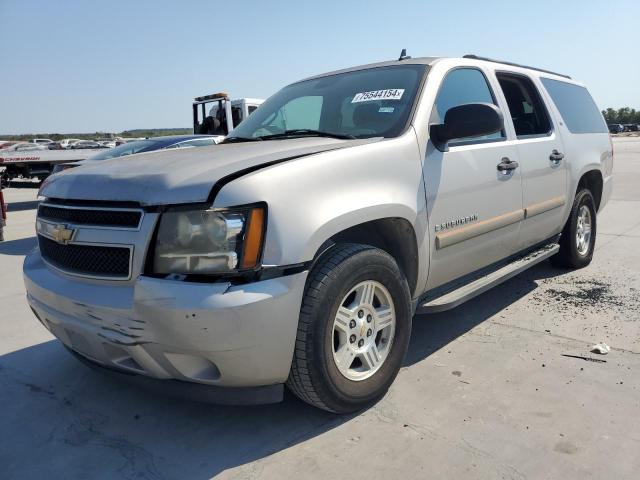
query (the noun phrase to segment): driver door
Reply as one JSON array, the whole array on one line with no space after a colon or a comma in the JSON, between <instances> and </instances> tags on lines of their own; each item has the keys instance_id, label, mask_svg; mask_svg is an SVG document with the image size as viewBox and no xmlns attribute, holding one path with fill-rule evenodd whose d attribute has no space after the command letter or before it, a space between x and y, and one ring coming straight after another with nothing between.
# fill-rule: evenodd
<instances>
[{"instance_id":1,"label":"driver door","mask_svg":"<svg viewBox=\"0 0 640 480\"><path fill-rule=\"evenodd\" d=\"M426 187L431 245L431 259L427 288L431 289L486 266L513 254L516 250L519 230L523 219L521 174L519 168L508 170L498 170L498 164L518 161L518 152L504 130L491 135L450 141L447 148L440 150L429 139L423 164L423 170ZM503 111L504 107L499 104L485 73L477 67L459 67L450 70L446 73L439 88L430 118L430 124L440 124L447 110L456 106L471 103L493 103Z\"/></svg>"}]
</instances>

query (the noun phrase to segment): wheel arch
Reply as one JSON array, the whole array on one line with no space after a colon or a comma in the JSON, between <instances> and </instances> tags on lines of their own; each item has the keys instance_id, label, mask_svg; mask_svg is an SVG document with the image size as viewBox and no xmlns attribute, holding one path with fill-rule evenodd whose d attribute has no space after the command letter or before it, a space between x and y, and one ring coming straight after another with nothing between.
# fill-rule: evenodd
<instances>
[{"instance_id":1,"label":"wheel arch","mask_svg":"<svg viewBox=\"0 0 640 480\"><path fill-rule=\"evenodd\" d=\"M392 256L405 276L411 293L415 294L418 282L419 266L419 258L418 241L414 227L407 219L400 217L385 217L371 220L351 226L335 233L325 240L315 253L313 260L314 264L321 256L335 245L341 243L357 243L369 245L380 249Z\"/></svg>"},{"instance_id":2,"label":"wheel arch","mask_svg":"<svg viewBox=\"0 0 640 480\"><path fill-rule=\"evenodd\" d=\"M598 169L591 169L582 174L578 182L576 193L583 188L589 189L593 195L597 212L600 208L603 190L603 177L601 171Z\"/></svg>"}]
</instances>

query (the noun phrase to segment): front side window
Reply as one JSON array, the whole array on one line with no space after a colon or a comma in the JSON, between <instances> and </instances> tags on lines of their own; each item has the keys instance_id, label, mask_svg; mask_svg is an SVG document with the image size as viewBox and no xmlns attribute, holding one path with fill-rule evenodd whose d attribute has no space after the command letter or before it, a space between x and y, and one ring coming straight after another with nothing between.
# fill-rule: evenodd
<instances>
[{"instance_id":1,"label":"front side window","mask_svg":"<svg viewBox=\"0 0 640 480\"><path fill-rule=\"evenodd\" d=\"M439 124L443 122L447 111L452 108L462 105L474 103L487 103L497 105L489 85L484 75L480 70L473 68L458 68L449 72L444 79L440 87L431 116L430 123L435 124ZM461 142L470 143L504 138L504 132L500 131L493 134L479 137L469 137L455 142L451 142L450 145Z\"/></svg>"},{"instance_id":2,"label":"front side window","mask_svg":"<svg viewBox=\"0 0 640 480\"><path fill-rule=\"evenodd\" d=\"M349 138L392 137L399 135L406 127L426 65L408 64L347 72L308 80L287 86L266 101L236 129L232 132L226 141L235 139L254 140L260 139L267 140L306 134L313 135L324 134Z\"/></svg>"},{"instance_id":3,"label":"front side window","mask_svg":"<svg viewBox=\"0 0 640 480\"><path fill-rule=\"evenodd\" d=\"M541 82L551 97L570 132L575 134L592 133L608 133L607 127L603 117L587 89L581 86L561 81L545 78L541 78Z\"/></svg>"},{"instance_id":4,"label":"front side window","mask_svg":"<svg viewBox=\"0 0 640 480\"><path fill-rule=\"evenodd\" d=\"M505 96L516 134L518 138L533 136L546 135L551 132L551 123L545 106L536 88L531 80L525 76L521 75L504 73L497 73L496 77Z\"/></svg>"},{"instance_id":5,"label":"front side window","mask_svg":"<svg viewBox=\"0 0 640 480\"><path fill-rule=\"evenodd\" d=\"M231 107L232 115L232 119L234 127L235 127L241 123L243 119L242 118L242 108L239 106L233 106Z\"/></svg>"}]
</instances>

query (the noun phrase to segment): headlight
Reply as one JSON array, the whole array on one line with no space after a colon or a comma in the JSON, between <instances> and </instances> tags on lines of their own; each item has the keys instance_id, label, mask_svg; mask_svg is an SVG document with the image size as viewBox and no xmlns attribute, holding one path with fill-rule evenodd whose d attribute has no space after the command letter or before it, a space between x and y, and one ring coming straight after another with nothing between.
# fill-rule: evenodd
<instances>
[{"instance_id":1,"label":"headlight","mask_svg":"<svg viewBox=\"0 0 640 480\"><path fill-rule=\"evenodd\" d=\"M172 210L163 213L160 220L154 254L154 274L211 274L253 269L259 265L265 226L265 207L245 207L221 210L212 209L202 210Z\"/></svg>"}]
</instances>

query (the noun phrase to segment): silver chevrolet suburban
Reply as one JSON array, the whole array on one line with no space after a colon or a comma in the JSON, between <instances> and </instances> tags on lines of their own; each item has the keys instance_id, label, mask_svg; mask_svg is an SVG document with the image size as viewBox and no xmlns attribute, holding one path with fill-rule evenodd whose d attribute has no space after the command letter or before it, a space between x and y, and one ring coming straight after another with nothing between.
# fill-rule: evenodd
<instances>
[{"instance_id":1,"label":"silver chevrolet suburban","mask_svg":"<svg viewBox=\"0 0 640 480\"><path fill-rule=\"evenodd\" d=\"M27 256L23 267L28 301L39 321L82 361L112 374L168 392L176 391L220 403L268 403L282 399L284 385L305 402L334 413L353 412L383 397L401 367L408 346L413 314L448 310L547 258L563 268L581 268L591 263L596 237L596 215L611 197L613 150L605 121L585 87L570 77L544 70L469 55L462 58L410 58L340 70L293 83L272 96L218 146L147 153L86 166L50 177L43 186L36 224L39 247Z\"/></svg>"}]
</instances>

